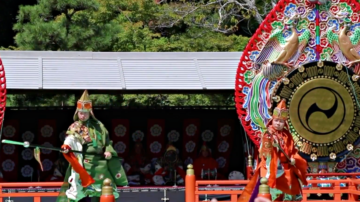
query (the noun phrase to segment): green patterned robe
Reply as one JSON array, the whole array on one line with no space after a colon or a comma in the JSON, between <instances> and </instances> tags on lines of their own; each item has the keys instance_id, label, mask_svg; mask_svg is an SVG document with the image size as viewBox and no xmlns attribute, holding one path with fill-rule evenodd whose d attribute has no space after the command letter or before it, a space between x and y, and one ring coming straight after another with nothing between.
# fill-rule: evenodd
<instances>
[{"instance_id":1,"label":"green patterned robe","mask_svg":"<svg viewBox=\"0 0 360 202\"><path fill-rule=\"evenodd\" d=\"M69 128L66 134L71 137L81 141L84 153L82 163L87 172L92 176L95 181L95 183L88 187L84 187L83 190L78 192L75 200L68 199L68 198L65 192L71 188L71 183L67 182L71 176L72 169L70 165L66 173L64 183L62 187L58 201L78 201L87 196L91 197L100 197L102 184L104 179L108 178L112 180L114 189L114 194L115 198L119 197L116 186L124 186L128 184L127 177L115 150L112 148L112 141L110 141L108 132L102 123L94 118L90 117L88 121L84 122L78 121L74 122ZM104 152L109 152L113 155L110 160L105 159ZM90 141L86 141L86 136L90 136ZM78 182L81 184L80 179ZM99 198L96 199L98 202ZM64 145L67 141L66 139Z\"/></svg>"}]
</instances>

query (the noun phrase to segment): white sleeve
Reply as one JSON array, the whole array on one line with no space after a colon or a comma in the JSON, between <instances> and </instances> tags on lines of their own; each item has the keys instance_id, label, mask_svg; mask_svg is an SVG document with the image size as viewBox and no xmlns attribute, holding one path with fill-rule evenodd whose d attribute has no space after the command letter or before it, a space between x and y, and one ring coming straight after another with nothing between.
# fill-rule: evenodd
<instances>
[{"instance_id":1,"label":"white sleeve","mask_svg":"<svg viewBox=\"0 0 360 202\"><path fill-rule=\"evenodd\" d=\"M82 145L80 141L76 138L75 137L74 135L68 135L65 139L64 144L70 146L72 150L82 151Z\"/></svg>"}]
</instances>

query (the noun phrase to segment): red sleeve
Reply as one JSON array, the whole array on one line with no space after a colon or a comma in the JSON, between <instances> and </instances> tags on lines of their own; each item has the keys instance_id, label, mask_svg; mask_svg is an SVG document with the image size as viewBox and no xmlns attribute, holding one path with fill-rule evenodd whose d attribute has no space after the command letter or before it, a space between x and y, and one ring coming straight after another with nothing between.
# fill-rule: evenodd
<instances>
[{"instance_id":1,"label":"red sleeve","mask_svg":"<svg viewBox=\"0 0 360 202\"><path fill-rule=\"evenodd\" d=\"M157 171L156 171L154 175L158 175L165 176L166 174L167 173L163 174L164 168L161 168Z\"/></svg>"},{"instance_id":2,"label":"red sleeve","mask_svg":"<svg viewBox=\"0 0 360 202\"><path fill-rule=\"evenodd\" d=\"M194 173L197 179L200 179L201 177L201 168L200 164L201 164L198 159L196 160L195 161L193 166L194 170Z\"/></svg>"},{"instance_id":3,"label":"red sleeve","mask_svg":"<svg viewBox=\"0 0 360 202\"><path fill-rule=\"evenodd\" d=\"M215 159L211 159L213 160L212 163L213 168L218 168L218 163Z\"/></svg>"}]
</instances>

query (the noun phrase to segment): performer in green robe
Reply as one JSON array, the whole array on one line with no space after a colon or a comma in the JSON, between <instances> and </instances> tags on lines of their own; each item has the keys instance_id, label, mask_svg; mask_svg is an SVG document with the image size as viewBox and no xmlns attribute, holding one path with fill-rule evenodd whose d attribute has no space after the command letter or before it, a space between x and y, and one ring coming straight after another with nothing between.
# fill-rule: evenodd
<instances>
[{"instance_id":1,"label":"performer in green robe","mask_svg":"<svg viewBox=\"0 0 360 202\"><path fill-rule=\"evenodd\" d=\"M112 143L109 139L109 133L101 122L95 118L92 109L92 103L86 90L85 91L80 99L77 103L77 109L74 116L74 122L68 129L66 133L67 135L62 146L64 156L69 163L69 167L67 171L63 185L57 202L75 202L91 198L91 201L99 201L99 197L101 196L101 189L104 179L108 178L112 180L114 189L114 194L115 198L119 197L116 186L124 186L128 184L127 177L115 150L112 148ZM76 150L84 152L82 153L74 153L69 150Z\"/></svg>"}]
</instances>

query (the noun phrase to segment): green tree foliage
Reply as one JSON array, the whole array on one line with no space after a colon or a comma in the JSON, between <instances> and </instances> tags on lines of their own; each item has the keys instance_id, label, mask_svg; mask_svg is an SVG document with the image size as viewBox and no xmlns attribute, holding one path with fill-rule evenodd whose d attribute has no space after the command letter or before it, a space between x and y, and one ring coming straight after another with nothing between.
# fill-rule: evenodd
<instances>
[{"instance_id":1,"label":"green tree foliage","mask_svg":"<svg viewBox=\"0 0 360 202\"><path fill-rule=\"evenodd\" d=\"M140 107L147 106L151 107L168 106L234 106L234 102L233 93L228 93L224 94L187 94L189 95L181 94L134 94L116 95L94 94L90 95L90 99L93 101L93 106L106 106L119 107L123 106L136 107ZM7 96L7 107L35 107L58 106L75 106L75 102L80 98L72 94L63 94L61 95L53 93L49 94L50 93L43 94L38 93L34 94L12 94Z\"/></svg>"},{"instance_id":2,"label":"green tree foliage","mask_svg":"<svg viewBox=\"0 0 360 202\"><path fill-rule=\"evenodd\" d=\"M188 13L183 11L195 5L188 2L182 2L163 4L159 4L152 0L134 0L130 1L118 0L38 0L37 5L20 5L17 21L13 28L17 33L15 37L16 47L8 47L7 50L41 50L64 51L107 51L140 52L187 52L204 51L208 52L217 51L242 51L245 47L249 38L235 33L227 34L215 30L208 26L199 26L204 19L216 18L216 7L196 8L196 12ZM95 105L106 106L110 105L125 106L146 106L207 105L233 105L232 93L223 95L143 95L91 95ZM8 102L8 106L59 106L66 105L73 106L77 98L73 95L42 94L44 95L11 95ZM199 1L195 6L199 6L203 2ZM232 26L230 22L225 25ZM181 13L186 14L181 17Z\"/></svg>"},{"instance_id":3,"label":"green tree foliage","mask_svg":"<svg viewBox=\"0 0 360 202\"><path fill-rule=\"evenodd\" d=\"M173 22L174 18L172 13L165 14L169 6L156 4L154 0L134 0L130 1L116 0L65 0L61 1L53 0L39 0L39 4L32 6L20 6L18 21L13 28L18 32L15 38L16 42L20 49L27 50L73 50L78 51L82 50L95 51L122 51L126 52L137 51L148 51L152 52L161 51L242 51L248 42L248 37L233 35L226 35L212 30L205 27L191 26L185 19ZM205 13L199 13L200 17ZM170 8L175 7L170 4Z\"/></svg>"},{"instance_id":4,"label":"green tree foliage","mask_svg":"<svg viewBox=\"0 0 360 202\"><path fill-rule=\"evenodd\" d=\"M15 31L12 28L14 23L16 23L16 16L18 12L19 6L20 5L24 4L28 5L32 5L36 4L37 0L1 0L0 3L0 47L6 47L13 46L15 45L14 40Z\"/></svg>"},{"instance_id":5,"label":"green tree foliage","mask_svg":"<svg viewBox=\"0 0 360 202\"><path fill-rule=\"evenodd\" d=\"M120 32L120 26L108 16L104 16L97 12L103 9L97 0L39 0L38 4L33 6L20 6L18 21L14 26L14 30L18 32L15 38L17 44L21 49L28 50L59 50L64 51L68 50L81 51L111 51L114 39L116 41L116 34Z\"/></svg>"}]
</instances>

